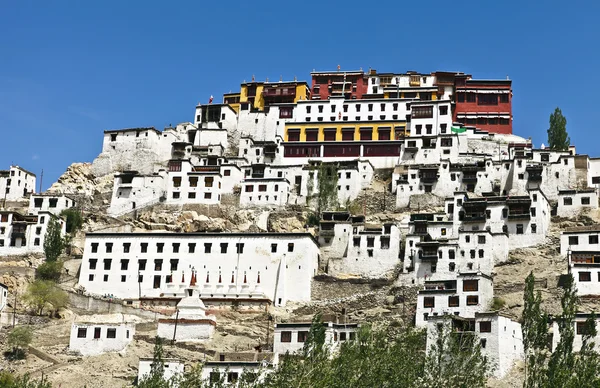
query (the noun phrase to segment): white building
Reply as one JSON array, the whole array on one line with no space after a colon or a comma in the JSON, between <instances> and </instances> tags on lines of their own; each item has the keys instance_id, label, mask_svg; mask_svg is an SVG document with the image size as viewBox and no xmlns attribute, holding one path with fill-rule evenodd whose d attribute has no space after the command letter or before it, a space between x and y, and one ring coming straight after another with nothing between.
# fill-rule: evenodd
<instances>
[{"instance_id":1,"label":"white building","mask_svg":"<svg viewBox=\"0 0 600 388\"><path fill-rule=\"evenodd\" d=\"M169 170L167 180L167 186L166 203L171 204L205 204L207 205L220 203L223 194L232 194L235 187L239 187L243 174L239 166L230 163L226 164L221 164L222 158L205 158L209 163L202 165L193 166L189 160L171 160L169 163Z\"/></svg>"},{"instance_id":2,"label":"white building","mask_svg":"<svg viewBox=\"0 0 600 388\"><path fill-rule=\"evenodd\" d=\"M162 377L167 381L176 378L184 373L185 366L184 362L178 359L169 358L165 358L163 361L163 373ZM146 378L151 374L152 366L154 360L151 358L140 358L138 368L138 382Z\"/></svg>"},{"instance_id":3,"label":"white building","mask_svg":"<svg viewBox=\"0 0 600 388\"><path fill-rule=\"evenodd\" d=\"M48 212L58 216L64 210L71 208L75 206L75 200L71 197L67 195L59 193L46 193L44 194L31 194L29 203L28 214L37 214L41 211Z\"/></svg>"},{"instance_id":4,"label":"white building","mask_svg":"<svg viewBox=\"0 0 600 388\"><path fill-rule=\"evenodd\" d=\"M242 184L242 190L240 194L240 207L282 207L287 205L290 195L290 182L285 178L264 178L245 178Z\"/></svg>"},{"instance_id":5,"label":"white building","mask_svg":"<svg viewBox=\"0 0 600 388\"><path fill-rule=\"evenodd\" d=\"M424 290L419 291L418 295L415 322L416 327L422 327L426 326L428 317L448 314L455 315L465 318L474 318L476 313L487 311L493 298L493 282L490 276L475 272L465 272L457 275L453 280L441 281L426 281Z\"/></svg>"},{"instance_id":6,"label":"white building","mask_svg":"<svg viewBox=\"0 0 600 388\"><path fill-rule=\"evenodd\" d=\"M227 353L225 354L219 354L219 360L208 361L203 364L202 371L202 380L216 385L222 382L227 386L236 387L239 379L244 375L245 381L253 381L260 382L264 378L265 374L272 372L274 367L278 364L278 355L274 353Z\"/></svg>"},{"instance_id":7,"label":"white building","mask_svg":"<svg viewBox=\"0 0 600 388\"><path fill-rule=\"evenodd\" d=\"M558 193L557 216L562 217L575 217L583 211L587 209L598 209L598 196L595 189L583 189L581 190L559 190Z\"/></svg>"},{"instance_id":8,"label":"white building","mask_svg":"<svg viewBox=\"0 0 600 388\"><path fill-rule=\"evenodd\" d=\"M298 323L281 323L275 324L274 335L273 352L277 354L296 353L302 351L304 344L308 338L308 334L312 324L311 322L300 322ZM348 341L355 340L357 330L359 329L360 325L355 323L322 322L325 327L325 344L329 349L333 351L339 348L343 342Z\"/></svg>"},{"instance_id":9,"label":"white building","mask_svg":"<svg viewBox=\"0 0 600 388\"><path fill-rule=\"evenodd\" d=\"M4 202L18 200L27 196L35 192L36 184L36 175L18 166L10 166L9 170L0 170L0 200L2 200L2 208L6 207Z\"/></svg>"},{"instance_id":10,"label":"white building","mask_svg":"<svg viewBox=\"0 0 600 388\"><path fill-rule=\"evenodd\" d=\"M8 301L8 286L2 283L0 283L0 328L2 328L2 323L6 321L6 312L7 314L6 308Z\"/></svg>"},{"instance_id":11,"label":"white building","mask_svg":"<svg viewBox=\"0 0 600 388\"><path fill-rule=\"evenodd\" d=\"M586 322L591 316L591 314L585 313L576 313L573 324L574 333L573 346L573 352L579 352L583 343L583 337L586 332ZM552 321L552 351L555 350L560 340L560 333L557 318ZM594 343L594 349L596 352L600 351L600 333L591 339ZM595 322L596 328L600 327L600 317L596 316Z\"/></svg>"},{"instance_id":12,"label":"white building","mask_svg":"<svg viewBox=\"0 0 600 388\"><path fill-rule=\"evenodd\" d=\"M104 131L104 137L102 151L93 162L92 171L95 176L103 176L115 172L136 170L141 174L151 174L161 168L165 168L166 162L171 158L172 142L188 141L188 127L192 125L185 123L174 128L170 127L161 132L154 128L135 128Z\"/></svg>"},{"instance_id":13,"label":"white building","mask_svg":"<svg viewBox=\"0 0 600 388\"><path fill-rule=\"evenodd\" d=\"M487 358L489 365L492 369L494 377L501 378L512 368L515 362L524 359L522 331L520 324L496 312L481 312L475 314L474 318L467 319L455 316L432 316L427 319L427 348L429 352L439 335L439 330L449 330L452 336L465 335L476 335L479 341L482 355Z\"/></svg>"},{"instance_id":14,"label":"white building","mask_svg":"<svg viewBox=\"0 0 600 388\"><path fill-rule=\"evenodd\" d=\"M600 294L600 246L599 242L600 234L600 226L592 226L571 228L561 232L560 241L560 249L561 255L567 258L569 273L573 276L577 290L577 295L596 295Z\"/></svg>"},{"instance_id":15,"label":"white building","mask_svg":"<svg viewBox=\"0 0 600 388\"><path fill-rule=\"evenodd\" d=\"M320 258L318 242L308 233L87 233L80 274L79 283L89 292L97 294L110 293L121 299L150 299L159 300L173 296L179 298L183 297L179 278L190 279L192 272L197 274L203 300L209 305L204 295L219 295L221 299L240 300L244 294L246 299L252 300L253 296L264 295L278 306L285 305L288 301L305 302L310 300L312 279L316 274Z\"/></svg>"},{"instance_id":16,"label":"white building","mask_svg":"<svg viewBox=\"0 0 600 388\"><path fill-rule=\"evenodd\" d=\"M113 189L110 206L107 211L109 215L116 217L157 203L165 199L167 186L165 180L167 174L163 171L148 175L142 174L137 171L125 171L115 175Z\"/></svg>"},{"instance_id":17,"label":"white building","mask_svg":"<svg viewBox=\"0 0 600 388\"><path fill-rule=\"evenodd\" d=\"M363 216L353 216L347 212L323 212L319 227L319 241L326 271L333 276L346 275L370 278L381 278L390 274L400 262L399 257L400 251L401 237L399 228L392 222L380 224L365 224Z\"/></svg>"},{"instance_id":18,"label":"white building","mask_svg":"<svg viewBox=\"0 0 600 388\"><path fill-rule=\"evenodd\" d=\"M102 315L84 316L80 317L72 324L69 348L72 352L77 352L84 356L93 356L102 354L108 352L119 352L125 349L132 340L135 333L135 323L131 322L127 322L125 317L121 314L114 314L112 315Z\"/></svg>"},{"instance_id":19,"label":"white building","mask_svg":"<svg viewBox=\"0 0 600 388\"><path fill-rule=\"evenodd\" d=\"M202 342L212 339L216 325L216 317L213 315L206 315L206 308L195 289L191 288L187 290L187 296L181 299L177 306L177 311L169 318L159 319L157 335L166 339L187 342Z\"/></svg>"},{"instance_id":20,"label":"white building","mask_svg":"<svg viewBox=\"0 0 600 388\"><path fill-rule=\"evenodd\" d=\"M21 255L31 253L39 253L43 252L44 241L48 224L51 219L57 219L61 227L62 236L66 233L66 222L62 219L49 212L43 211L39 211L37 215L23 215L17 212L9 211L0 211L0 255Z\"/></svg>"}]
</instances>

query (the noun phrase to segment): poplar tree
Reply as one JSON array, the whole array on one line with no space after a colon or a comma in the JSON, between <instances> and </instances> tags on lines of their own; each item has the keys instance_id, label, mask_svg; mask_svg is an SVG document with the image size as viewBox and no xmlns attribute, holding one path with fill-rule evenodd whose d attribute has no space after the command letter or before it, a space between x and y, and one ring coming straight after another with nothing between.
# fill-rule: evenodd
<instances>
[{"instance_id":1,"label":"poplar tree","mask_svg":"<svg viewBox=\"0 0 600 388\"><path fill-rule=\"evenodd\" d=\"M563 115L561 110L557 107L554 112L550 116L550 121L549 119L550 126L547 131L548 137L549 148L553 150L568 150L570 143L570 138L567 133L566 126L567 120Z\"/></svg>"},{"instance_id":2,"label":"poplar tree","mask_svg":"<svg viewBox=\"0 0 600 388\"><path fill-rule=\"evenodd\" d=\"M53 262L57 260L62 253L64 246L64 240L61 233L61 227L57 220L51 217L46 232L43 245L44 251L46 257L46 261Z\"/></svg>"}]
</instances>

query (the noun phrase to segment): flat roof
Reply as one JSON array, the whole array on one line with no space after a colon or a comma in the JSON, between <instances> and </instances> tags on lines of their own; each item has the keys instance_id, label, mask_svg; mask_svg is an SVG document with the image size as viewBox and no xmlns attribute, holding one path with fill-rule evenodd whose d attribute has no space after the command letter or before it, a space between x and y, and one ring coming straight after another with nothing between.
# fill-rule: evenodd
<instances>
[{"instance_id":1,"label":"flat roof","mask_svg":"<svg viewBox=\"0 0 600 388\"><path fill-rule=\"evenodd\" d=\"M153 127L138 127L136 128L128 128L120 129L104 130L104 134L109 133L126 132L141 131L146 130L150 130L160 134L162 132Z\"/></svg>"},{"instance_id":2,"label":"flat roof","mask_svg":"<svg viewBox=\"0 0 600 388\"><path fill-rule=\"evenodd\" d=\"M86 238L89 237L209 237L213 238L220 237L296 237L300 238L307 237L311 239L317 245L319 245L316 239L311 233L301 232L286 232L282 233L266 232L250 233L252 232L223 232L219 233L215 232L192 232L188 233L172 232L118 232L114 233L106 232L86 232Z\"/></svg>"}]
</instances>

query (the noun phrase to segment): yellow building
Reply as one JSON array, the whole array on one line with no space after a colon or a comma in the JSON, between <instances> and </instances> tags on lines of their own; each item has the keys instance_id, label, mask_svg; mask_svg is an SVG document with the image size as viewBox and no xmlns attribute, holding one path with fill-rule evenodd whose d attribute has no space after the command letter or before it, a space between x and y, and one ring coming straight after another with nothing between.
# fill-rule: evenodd
<instances>
[{"instance_id":1,"label":"yellow building","mask_svg":"<svg viewBox=\"0 0 600 388\"><path fill-rule=\"evenodd\" d=\"M241 88L240 93L232 93L224 94L224 103L229 105L237 112L248 109L262 111L270 104L279 103L296 103L297 101L310 99L310 89L308 85L305 81L269 82L257 82L254 81L241 84Z\"/></svg>"},{"instance_id":2,"label":"yellow building","mask_svg":"<svg viewBox=\"0 0 600 388\"><path fill-rule=\"evenodd\" d=\"M310 142L362 141L381 141L400 140L409 135L405 121L383 121L371 122L362 121L358 122L320 122L298 123L290 122L285 124L285 142Z\"/></svg>"}]
</instances>

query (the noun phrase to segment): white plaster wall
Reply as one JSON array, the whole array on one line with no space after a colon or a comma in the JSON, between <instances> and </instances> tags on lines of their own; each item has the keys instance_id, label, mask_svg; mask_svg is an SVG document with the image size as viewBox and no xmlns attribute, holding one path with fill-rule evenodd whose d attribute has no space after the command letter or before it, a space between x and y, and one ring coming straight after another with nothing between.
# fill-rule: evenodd
<instances>
[{"instance_id":1,"label":"white plaster wall","mask_svg":"<svg viewBox=\"0 0 600 388\"><path fill-rule=\"evenodd\" d=\"M292 327L281 327L276 326L274 330L273 345L273 352L277 354L296 353L300 352L304 346L304 342L298 342L298 332L310 332L310 325L302 325L304 326ZM358 328L354 325L350 325L346 326L342 324L334 324L326 321L325 338L325 345L329 347L329 349L333 351L337 350L343 341L340 338L340 333L346 333L346 341L350 340L350 333L355 333ZM281 342L281 332L291 332L291 342Z\"/></svg>"},{"instance_id":2,"label":"white plaster wall","mask_svg":"<svg viewBox=\"0 0 600 388\"><path fill-rule=\"evenodd\" d=\"M292 118L280 118L280 107L276 105L270 105L268 112L260 111L240 110L238 117L238 126L241 136L249 136L258 141L275 141L277 136L283 137L285 132L285 123L296 120L296 115L297 109L295 104L284 104L283 106L292 108Z\"/></svg>"},{"instance_id":3,"label":"white plaster wall","mask_svg":"<svg viewBox=\"0 0 600 388\"><path fill-rule=\"evenodd\" d=\"M318 122L318 118L321 117L323 122L340 121L345 121L340 118L340 112L342 117L347 116L349 121L362 121L369 122L385 120L390 121L392 120L405 121L406 115L411 112L407 108L407 103L413 100L408 99L377 99L355 100L346 100L342 98L332 98L328 100L308 100L298 101L295 113L295 120L292 122ZM348 105L347 112L344 112L343 105ZM319 106L323 106L322 113L319 112ZM369 104L373 106L369 112ZM394 115L398 115L396 119L392 119ZM356 106L361 106L358 112ZM307 107L310 107L310 112L307 112ZM397 104L395 111L394 104ZM383 111L381 105L384 105ZM380 116L384 116L383 120ZM332 116L335 119L331 120ZM334 108L332 112L332 105Z\"/></svg>"},{"instance_id":4,"label":"white plaster wall","mask_svg":"<svg viewBox=\"0 0 600 388\"><path fill-rule=\"evenodd\" d=\"M13 214L9 214L7 222L0 222L0 255L22 255L32 253L42 253L46 233L48 224L51 217L55 217L52 213L39 211L36 223L28 224L25 231L25 241L21 238L16 238L15 242L15 246L11 246L11 236L13 227L12 224ZM64 237L66 233L66 222L60 218L56 218L61 226L61 233Z\"/></svg>"},{"instance_id":5,"label":"white plaster wall","mask_svg":"<svg viewBox=\"0 0 600 388\"><path fill-rule=\"evenodd\" d=\"M568 255L569 248L573 251L588 251L595 252L600 251L600 244L590 244L589 236L600 236L600 227L599 229L587 231L583 231L574 233L568 233L562 232L560 238L560 254L566 257L567 253ZM569 241L569 236L578 237L577 244L570 245Z\"/></svg>"},{"instance_id":6,"label":"white plaster wall","mask_svg":"<svg viewBox=\"0 0 600 388\"><path fill-rule=\"evenodd\" d=\"M64 210L75 206L75 201L72 199L64 195L38 195L32 194L30 197L28 212L28 214L37 214L41 211L49 212L55 215L58 215ZM35 207L35 199L41 199L42 203L41 207ZM57 200L55 207L50 207L50 199Z\"/></svg>"},{"instance_id":7,"label":"white plaster wall","mask_svg":"<svg viewBox=\"0 0 600 388\"><path fill-rule=\"evenodd\" d=\"M270 178L262 179L258 178L256 179L247 179L242 182L242 190L240 196L240 207L282 207L287 205L290 183L284 178ZM258 187L262 185L266 185L266 191L260 192ZM247 187L253 186L253 191L251 192L247 191Z\"/></svg>"},{"instance_id":8,"label":"white plaster wall","mask_svg":"<svg viewBox=\"0 0 600 388\"><path fill-rule=\"evenodd\" d=\"M278 304L283 304L287 301L309 301L311 297L311 284L318 267L319 253L318 247L309 235L263 234L184 234L158 233L116 234L87 234L79 279L79 284L85 287L88 292L101 295L109 292L118 298L135 299L139 296L148 297L158 298L161 294L170 292L166 282L166 276L173 274L174 280L180 279L182 270L187 280L191 279L192 267L197 271L198 285L204 287L206 277L209 273L209 288L215 292L220 272L223 286L228 285L233 272L236 286L240 287L245 272L249 283L254 287L260 271L261 286L264 293ZM146 267L139 274L143 276L142 282L138 284L138 266L139 260L146 260ZM179 259L176 271L171 271L170 259ZM110 270L105 270L103 260L107 258L112 259ZM155 270L154 259L162 259L162 269ZM236 243L244 243L243 253L236 254ZM155 275L161 278L160 288L153 288ZM121 270L121 259L130 260L127 269ZM105 243L113 242L112 253L106 253ZM157 242L164 243L164 253L157 253ZM275 288L280 284L284 285L283 295L278 295ZM220 243L228 243L227 253L221 253ZM90 259L98 259L96 269L90 269ZM142 253L141 243L148 243L148 253ZM179 243L179 253L173 253L172 243ZM129 253L124 252L123 243L131 243ZM195 243L195 253L189 253L189 243ZM205 253L205 243L211 243L211 253ZM98 243L98 252L92 253L92 243ZM276 252L271 252L271 244L277 244ZM292 252L288 250L289 242L294 244ZM288 266L285 276L279 274ZM104 281L104 275L108 275L108 280ZM125 276L125 282L121 281L121 276Z\"/></svg>"},{"instance_id":9,"label":"white plaster wall","mask_svg":"<svg viewBox=\"0 0 600 388\"><path fill-rule=\"evenodd\" d=\"M163 377L165 380L169 380L176 376L183 374L185 365L182 361L174 361L167 359L162 362L164 362L164 366ZM153 360L149 359L150 360L140 360L138 368L138 381L140 381L146 377L151 373L152 364Z\"/></svg>"},{"instance_id":10,"label":"white plaster wall","mask_svg":"<svg viewBox=\"0 0 600 388\"><path fill-rule=\"evenodd\" d=\"M36 176L28 171L24 170L18 166L10 166L8 177L0 177L0 200L4 200L11 201L18 200L36 191Z\"/></svg>"},{"instance_id":11,"label":"white plaster wall","mask_svg":"<svg viewBox=\"0 0 600 388\"><path fill-rule=\"evenodd\" d=\"M110 206L107 211L109 215L118 215L128 211L132 211L157 202L165 195L166 191L165 173L161 171L161 174L151 175L139 175L134 177L131 184L126 183L122 183L121 177L117 175L114 179L113 192Z\"/></svg>"},{"instance_id":12,"label":"white plaster wall","mask_svg":"<svg viewBox=\"0 0 600 388\"><path fill-rule=\"evenodd\" d=\"M574 279L577 291L577 295L600 295L600 266L592 264L575 264L571 263L569 267L569 271L572 275ZM586 272L590 273L590 281L580 281L580 276L579 278L581 272Z\"/></svg>"},{"instance_id":13,"label":"white plaster wall","mask_svg":"<svg viewBox=\"0 0 600 388\"><path fill-rule=\"evenodd\" d=\"M575 193L563 192L558 192L558 198L557 215L560 217L574 217L581 213L584 209L598 209L598 194L593 190L589 192L579 192ZM569 205L565 204L565 198L571 198L573 204ZM583 204L583 198L589 199L589 204Z\"/></svg>"},{"instance_id":14,"label":"white plaster wall","mask_svg":"<svg viewBox=\"0 0 600 388\"><path fill-rule=\"evenodd\" d=\"M195 146L209 146L220 145L226 149L229 147L227 129L213 128L210 129L202 128L197 130L195 141Z\"/></svg>"},{"instance_id":15,"label":"white plaster wall","mask_svg":"<svg viewBox=\"0 0 600 388\"><path fill-rule=\"evenodd\" d=\"M124 350L133 339L135 332L135 324L111 324L113 325L97 324L73 323L71 330L69 347L71 351L77 352L85 356L93 356L108 352L118 352ZM110 327L116 329L116 338L107 338L107 331ZM78 338L78 328L87 328L86 338ZM100 339L94 339L94 330L99 327L101 331Z\"/></svg>"},{"instance_id":16,"label":"white plaster wall","mask_svg":"<svg viewBox=\"0 0 600 388\"><path fill-rule=\"evenodd\" d=\"M415 107L432 106L433 108L433 114L431 118L416 118L412 117L410 122L411 138L413 135L436 136L442 134L441 130L443 125L447 126L444 134L448 135L452 134L451 130L452 124L452 112L450 100L437 100L433 101L415 102L411 103L411 113ZM445 107L447 113L444 115L440 114L440 107ZM431 127L431 131L426 130L429 124Z\"/></svg>"},{"instance_id":17,"label":"white plaster wall","mask_svg":"<svg viewBox=\"0 0 600 388\"><path fill-rule=\"evenodd\" d=\"M172 340L174 331L175 331L175 341L192 342L205 342L211 339L214 333L215 327L208 323L201 324L178 322L178 323L175 329L175 323L169 323L159 322L158 324L157 335L162 338Z\"/></svg>"},{"instance_id":18,"label":"white plaster wall","mask_svg":"<svg viewBox=\"0 0 600 388\"><path fill-rule=\"evenodd\" d=\"M583 341L583 334L577 334L576 327L577 322L585 322L587 318L584 314L576 314L575 321L573 324L574 335L573 346L573 351L576 352L580 351ZM555 320L552 325L552 331L553 335L552 342L552 350L555 350L560 340L560 334L558 324ZM594 346L596 352L600 351L600 333L593 338ZM596 327L598 328L600 325L600 318L596 317Z\"/></svg>"}]
</instances>

